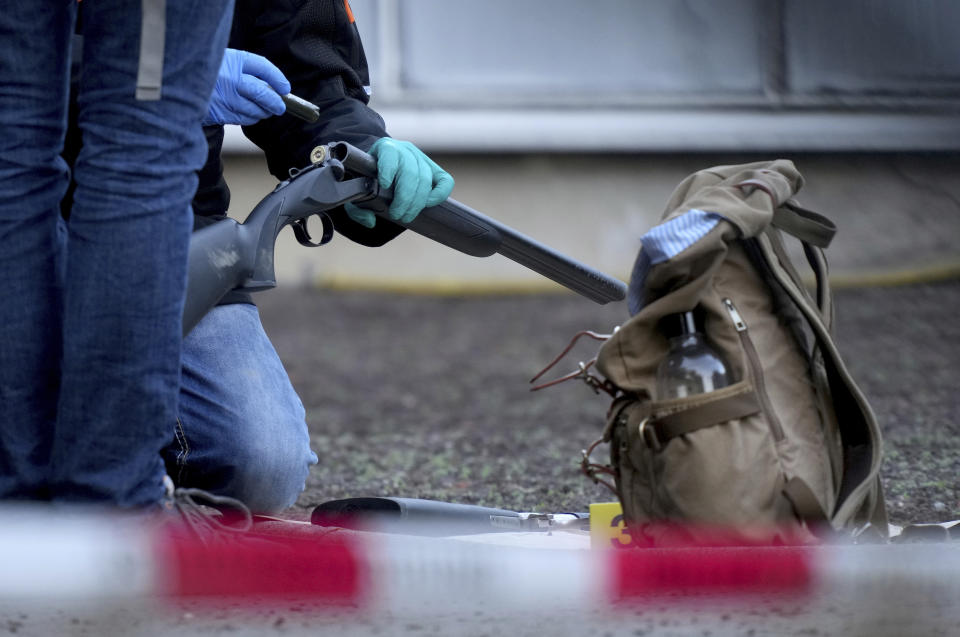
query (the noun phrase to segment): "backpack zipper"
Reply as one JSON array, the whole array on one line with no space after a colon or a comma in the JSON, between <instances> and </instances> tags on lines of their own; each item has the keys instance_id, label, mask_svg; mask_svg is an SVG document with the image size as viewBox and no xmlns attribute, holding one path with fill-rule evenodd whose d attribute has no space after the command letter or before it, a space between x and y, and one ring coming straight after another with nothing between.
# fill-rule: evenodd
<instances>
[{"instance_id":1,"label":"backpack zipper","mask_svg":"<svg viewBox=\"0 0 960 637\"><path fill-rule=\"evenodd\" d=\"M767 416L774 439L778 441L785 439L783 428L773 408L766 390L761 362L756 349L748 333L747 325L730 298L724 298L723 303L730 317L739 336L752 370L757 392L760 398L764 412Z\"/></svg>"}]
</instances>

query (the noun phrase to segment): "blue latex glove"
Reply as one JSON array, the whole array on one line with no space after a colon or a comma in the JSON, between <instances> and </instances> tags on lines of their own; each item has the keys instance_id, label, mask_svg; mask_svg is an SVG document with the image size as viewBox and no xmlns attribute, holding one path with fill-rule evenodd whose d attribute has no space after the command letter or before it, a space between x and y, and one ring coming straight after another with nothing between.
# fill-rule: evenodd
<instances>
[{"instance_id":1,"label":"blue latex glove","mask_svg":"<svg viewBox=\"0 0 960 637\"><path fill-rule=\"evenodd\" d=\"M285 112L285 106L280 96L289 93L291 89L290 83L279 69L264 57L245 51L227 48L219 69L217 80L209 103L207 115L202 121L202 125L225 124L251 125L271 115L279 115Z\"/></svg>"},{"instance_id":2,"label":"blue latex glove","mask_svg":"<svg viewBox=\"0 0 960 637\"><path fill-rule=\"evenodd\" d=\"M383 188L393 186L394 196L387 214L392 220L407 223L411 222L423 208L437 205L448 198L454 186L454 179L412 143L385 137L376 141L368 152L378 160L378 183ZM369 228L375 227L376 219L374 213L348 203L345 208L349 216L355 221Z\"/></svg>"}]
</instances>

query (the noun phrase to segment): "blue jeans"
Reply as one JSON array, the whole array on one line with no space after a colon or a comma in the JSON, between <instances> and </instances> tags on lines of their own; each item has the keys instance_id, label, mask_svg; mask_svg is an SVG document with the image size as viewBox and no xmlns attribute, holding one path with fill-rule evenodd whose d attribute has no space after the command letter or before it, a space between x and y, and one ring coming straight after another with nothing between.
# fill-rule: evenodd
<instances>
[{"instance_id":1,"label":"blue jeans","mask_svg":"<svg viewBox=\"0 0 960 637\"><path fill-rule=\"evenodd\" d=\"M214 307L184 339L180 416L173 441L163 450L168 472L178 486L194 487L237 498L257 513L274 513L292 505L303 490L310 466L317 463L317 455L311 451L303 406L261 324L257 308L249 304L232 304Z\"/></svg>"},{"instance_id":2,"label":"blue jeans","mask_svg":"<svg viewBox=\"0 0 960 637\"><path fill-rule=\"evenodd\" d=\"M73 170L77 186L65 243L58 204L68 184L68 170L60 155L65 133L71 44L78 4L75 0L33 0L3 3L0 17L0 347L0 497L112 503L122 507L148 506L162 499L164 466L160 454L178 410L182 311L191 220L190 203L207 150L200 126L231 26L232 0L168 0L161 100L135 101L140 35L140 3L127 0L99 0L80 3L85 43L78 99L84 146Z\"/></svg>"}]
</instances>

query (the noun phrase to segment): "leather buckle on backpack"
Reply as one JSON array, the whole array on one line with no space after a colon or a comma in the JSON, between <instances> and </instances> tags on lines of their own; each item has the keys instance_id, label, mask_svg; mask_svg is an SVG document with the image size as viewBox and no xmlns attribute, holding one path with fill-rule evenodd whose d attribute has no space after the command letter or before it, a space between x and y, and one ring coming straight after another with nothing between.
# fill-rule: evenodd
<instances>
[{"instance_id":1,"label":"leather buckle on backpack","mask_svg":"<svg viewBox=\"0 0 960 637\"><path fill-rule=\"evenodd\" d=\"M641 421L638 427L639 438L645 443L648 448L655 452L659 452L662 448L662 446L649 416Z\"/></svg>"}]
</instances>

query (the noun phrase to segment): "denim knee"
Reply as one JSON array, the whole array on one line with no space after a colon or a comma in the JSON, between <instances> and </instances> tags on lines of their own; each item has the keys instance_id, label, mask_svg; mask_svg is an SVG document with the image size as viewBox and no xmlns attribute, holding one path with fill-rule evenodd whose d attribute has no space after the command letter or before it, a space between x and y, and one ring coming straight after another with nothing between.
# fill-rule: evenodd
<instances>
[{"instance_id":1,"label":"denim knee","mask_svg":"<svg viewBox=\"0 0 960 637\"><path fill-rule=\"evenodd\" d=\"M292 505L304 488L310 465L317 463L317 456L311 451L304 409L273 347L262 328L256 308L248 304L217 306L197 324L184 341L179 423L175 440L168 448L165 456L171 475L179 485L201 488L240 499L256 512L272 513Z\"/></svg>"},{"instance_id":2,"label":"denim knee","mask_svg":"<svg viewBox=\"0 0 960 637\"><path fill-rule=\"evenodd\" d=\"M292 506L304 489L310 466L315 458L308 444L289 439L285 440L270 437L248 436L226 438L211 457L212 463L222 473L224 481L214 490L242 501L255 513L275 513ZM245 430L255 429L250 422Z\"/></svg>"},{"instance_id":3,"label":"denim knee","mask_svg":"<svg viewBox=\"0 0 960 637\"><path fill-rule=\"evenodd\" d=\"M275 513L294 504L305 486L311 465L317 463L317 457L310 448L304 420L289 410L264 410L231 411L219 418L208 409L202 420L185 414L178 420L175 439L164 453L169 472L178 486L199 488L239 499L256 513ZM223 428L217 425L227 423Z\"/></svg>"}]
</instances>

